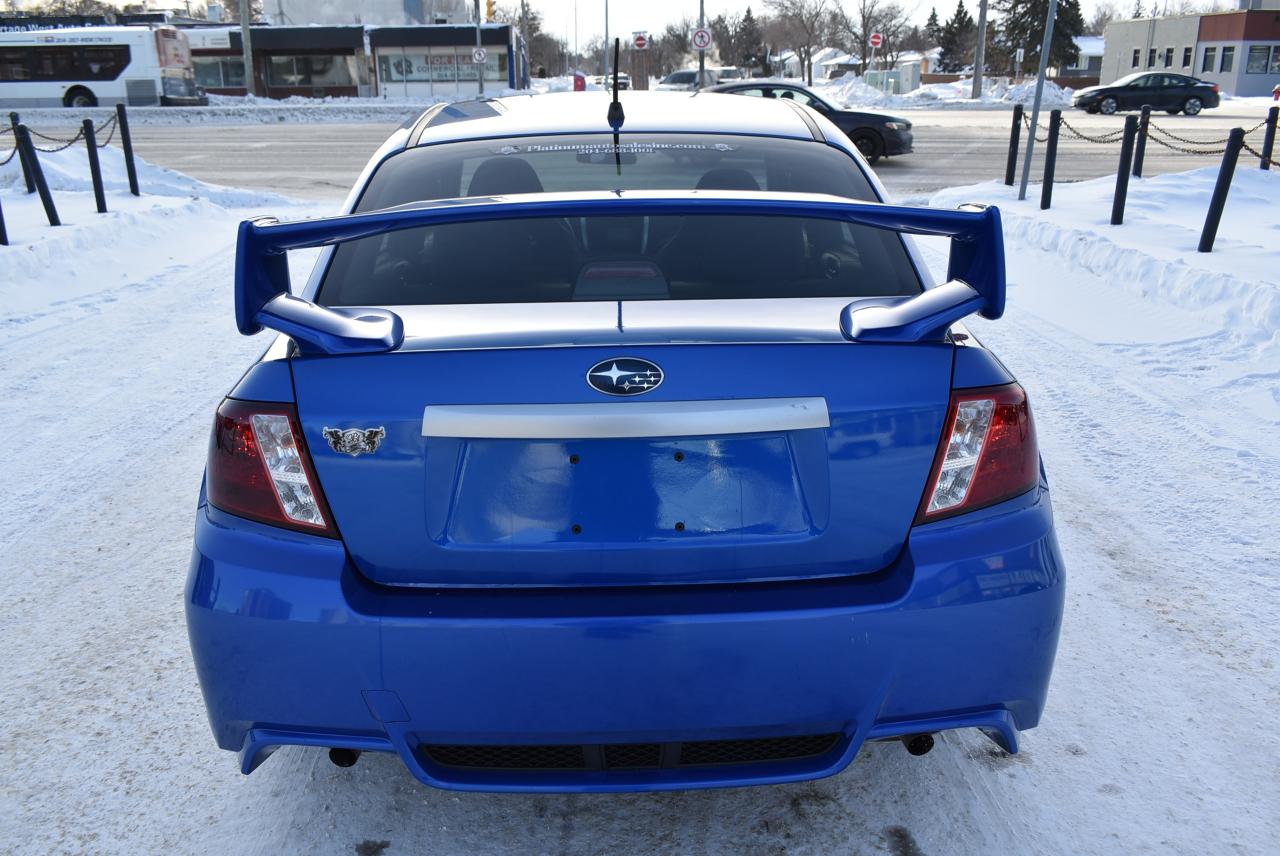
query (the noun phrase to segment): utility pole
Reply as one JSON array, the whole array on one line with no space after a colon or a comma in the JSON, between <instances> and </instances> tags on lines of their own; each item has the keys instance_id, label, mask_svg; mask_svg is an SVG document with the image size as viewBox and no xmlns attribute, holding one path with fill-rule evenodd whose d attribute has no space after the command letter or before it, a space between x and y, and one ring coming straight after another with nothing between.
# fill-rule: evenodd
<instances>
[{"instance_id":1,"label":"utility pole","mask_svg":"<svg viewBox=\"0 0 1280 856\"><path fill-rule=\"evenodd\" d=\"M242 55L244 70L244 75L247 95L256 95L256 89L253 70L253 59L250 32L250 0L239 0L239 13L242 44Z\"/></svg>"},{"instance_id":2,"label":"utility pole","mask_svg":"<svg viewBox=\"0 0 1280 856\"><path fill-rule=\"evenodd\" d=\"M603 57L602 63L603 77L606 87L608 86L609 64L609 1L605 0L604 38Z\"/></svg>"},{"instance_id":3,"label":"utility pole","mask_svg":"<svg viewBox=\"0 0 1280 856\"><path fill-rule=\"evenodd\" d=\"M977 31L977 42L975 54L974 71L971 96L975 100L981 97L982 91L985 61L985 46L987 19L987 0L981 0L980 4Z\"/></svg>"},{"instance_id":4,"label":"utility pole","mask_svg":"<svg viewBox=\"0 0 1280 856\"><path fill-rule=\"evenodd\" d=\"M476 25L476 49L481 48L482 44L481 29L480 0L474 0L474 10ZM478 92L479 96L484 96L484 66L481 64L476 64L478 83Z\"/></svg>"},{"instance_id":5,"label":"utility pole","mask_svg":"<svg viewBox=\"0 0 1280 856\"><path fill-rule=\"evenodd\" d=\"M699 49L699 71L696 87L700 88L704 85L705 75L705 50ZM705 0L699 0L699 21L698 25L700 29L705 27Z\"/></svg>"},{"instance_id":6,"label":"utility pole","mask_svg":"<svg viewBox=\"0 0 1280 856\"><path fill-rule=\"evenodd\" d=\"M1047 15L1040 59L1031 120L1031 126L1028 136L1026 153L1023 166L1018 200L1025 200L1035 140L1042 94L1056 15L1057 0L1050 0Z\"/></svg>"}]
</instances>

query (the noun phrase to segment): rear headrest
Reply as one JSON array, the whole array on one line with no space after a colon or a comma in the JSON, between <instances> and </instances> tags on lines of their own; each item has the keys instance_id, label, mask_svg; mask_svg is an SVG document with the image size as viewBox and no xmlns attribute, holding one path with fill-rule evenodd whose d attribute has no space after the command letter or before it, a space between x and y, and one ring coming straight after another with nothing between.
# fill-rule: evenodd
<instances>
[{"instance_id":1,"label":"rear headrest","mask_svg":"<svg viewBox=\"0 0 1280 856\"><path fill-rule=\"evenodd\" d=\"M759 185L749 172L740 168L718 168L707 171L697 182L696 189L703 190L713 189L724 190L737 190L754 191L759 190Z\"/></svg>"},{"instance_id":2,"label":"rear headrest","mask_svg":"<svg viewBox=\"0 0 1280 856\"><path fill-rule=\"evenodd\" d=\"M532 166L526 160L505 156L497 156L489 159L480 164L470 181L467 196L495 196L499 195L542 192L543 186Z\"/></svg>"}]
</instances>

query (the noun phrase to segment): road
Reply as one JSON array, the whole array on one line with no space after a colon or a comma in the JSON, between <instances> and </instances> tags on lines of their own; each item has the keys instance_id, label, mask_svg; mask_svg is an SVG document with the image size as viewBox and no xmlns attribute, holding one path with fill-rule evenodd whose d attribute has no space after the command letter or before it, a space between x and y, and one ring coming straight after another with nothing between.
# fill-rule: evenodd
<instances>
[{"instance_id":1,"label":"road","mask_svg":"<svg viewBox=\"0 0 1280 856\"><path fill-rule=\"evenodd\" d=\"M280 124L176 126L140 125L134 128L135 149L142 158L209 182L278 192L295 197L314 199L342 199L373 151L397 127L395 123L359 124ZM899 198L933 192L942 188L1001 178L1004 174L1011 117L1006 110L904 110L906 117L914 123L915 153L881 161L875 169L888 188ZM1266 114L1262 108L1233 106L1229 104L1196 117L1157 115L1154 120L1174 134L1196 140L1223 140L1231 127L1253 128ZM1120 144L1094 144L1064 134L1059 145L1057 179L1071 181L1102 176L1116 171ZM1147 147L1146 173L1151 175L1217 164L1221 157L1178 154L1154 144ZM1090 136L1122 128L1123 118L1064 111L1068 121ZM1037 146L1033 181L1040 181L1043 147ZM1260 147L1260 132L1249 138ZM1040 123L1047 125L1047 112Z\"/></svg>"}]
</instances>

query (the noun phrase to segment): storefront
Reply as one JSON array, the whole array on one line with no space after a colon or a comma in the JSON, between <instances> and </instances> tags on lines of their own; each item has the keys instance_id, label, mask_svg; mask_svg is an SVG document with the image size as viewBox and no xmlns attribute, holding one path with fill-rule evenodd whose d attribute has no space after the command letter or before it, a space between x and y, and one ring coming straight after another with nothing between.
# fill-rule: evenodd
<instances>
[{"instance_id":1,"label":"storefront","mask_svg":"<svg viewBox=\"0 0 1280 856\"><path fill-rule=\"evenodd\" d=\"M511 26L487 24L481 28L481 39L486 55L483 65L474 61L476 29L473 25L384 27L369 28L369 44L374 56L377 95L387 97L434 97L475 95L479 93L479 79L483 73L485 93L491 95L516 86L516 69L513 60Z\"/></svg>"},{"instance_id":2,"label":"storefront","mask_svg":"<svg viewBox=\"0 0 1280 856\"><path fill-rule=\"evenodd\" d=\"M251 33L255 94L272 98L305 97L369 96L373 94L372 69L365 47L364 28L359 26L310 27L276 27L254 26ZM212 94L242 95L246 94L241 39L238 29L222 28L195 28L188 31L198 83Z\"/></svg>"}]
</instances>

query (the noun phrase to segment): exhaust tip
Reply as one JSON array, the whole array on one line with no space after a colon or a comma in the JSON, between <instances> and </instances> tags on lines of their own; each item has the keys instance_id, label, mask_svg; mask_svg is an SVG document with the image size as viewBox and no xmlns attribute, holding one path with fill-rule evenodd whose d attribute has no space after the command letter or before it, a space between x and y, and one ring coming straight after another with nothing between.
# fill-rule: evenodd
<instances>
[{"instance_id":1,"label":"exhaust tip","mask_svg":"<svg viewBox=\"0 0 1280 856\"><path fill-rule=\"evenodd\" d=\"M919 757L928 753L934 748L935 742L933 735L928 733L906 735L901 739L908 752L913 756Z\"/></svg>"},{"instance_id":2,"label":"exhaust tip","mask_svg":"<svg viewBox=\"0 0 1280 856\"><path fill-rule=\"evenodd\" d=\"M346 748L331 748L329 751L329 759L335 765L342 768L349 768L355 765L359 758L361 753L357 750Z\"/></svg>"}]
</instances>

